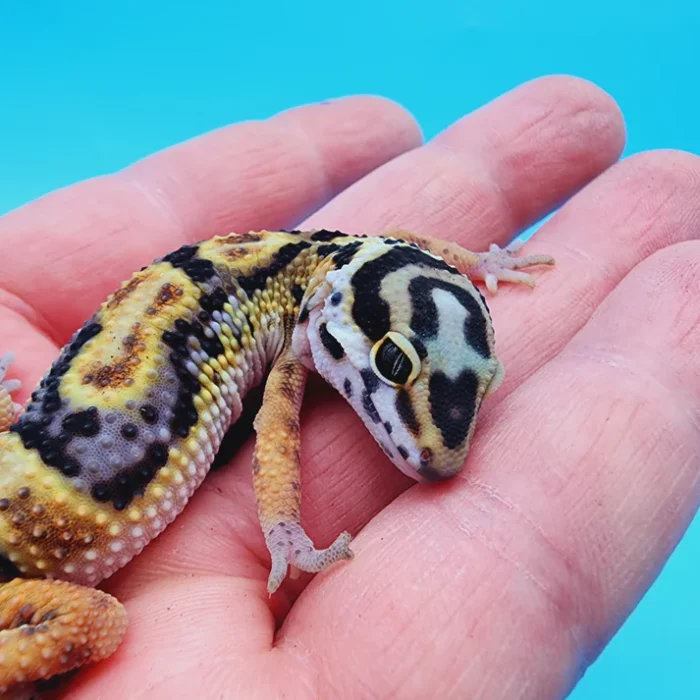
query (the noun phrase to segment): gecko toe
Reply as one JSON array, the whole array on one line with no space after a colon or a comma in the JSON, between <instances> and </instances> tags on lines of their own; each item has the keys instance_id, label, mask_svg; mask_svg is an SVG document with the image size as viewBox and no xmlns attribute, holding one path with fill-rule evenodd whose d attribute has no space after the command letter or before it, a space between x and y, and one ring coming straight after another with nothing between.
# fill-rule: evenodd
<instances>
[{"instance_id":1,"label":"gecko toe","mask_svg":"<svg viewBox=\"0 0 700 700\"><path fill-rule=\"evenodd\" d=\"M280 522L267 531L266 542L271 555L272 563L267 585L268 594L272 594L279 588L287 574L290 565L302 571L313 573L317 573L324 570L336 562L354 557L350 545L353 537L347 532L341 533L329 547L324 549L317 549L299 523Z\"/></svg>"}]
</instances>

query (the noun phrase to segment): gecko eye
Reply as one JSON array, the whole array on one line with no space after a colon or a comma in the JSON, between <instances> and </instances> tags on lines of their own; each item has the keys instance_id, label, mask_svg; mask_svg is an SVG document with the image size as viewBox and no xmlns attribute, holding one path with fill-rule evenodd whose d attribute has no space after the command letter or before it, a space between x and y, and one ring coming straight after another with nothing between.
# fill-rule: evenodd
<instances>
[{"instance_id":1,"label":"gecko eye","mask_svg":"<svg viewBox=\"0 0 700 700\"><path fill-rule=\"evenodd\" d=\"M420 359L413 345L401 334L394 332L389 332L373 346L370 355L370 362L373 370L384 382L394 387L401 386L413 382L419 374L421 363Z\"/></svg>"}]
</instances>

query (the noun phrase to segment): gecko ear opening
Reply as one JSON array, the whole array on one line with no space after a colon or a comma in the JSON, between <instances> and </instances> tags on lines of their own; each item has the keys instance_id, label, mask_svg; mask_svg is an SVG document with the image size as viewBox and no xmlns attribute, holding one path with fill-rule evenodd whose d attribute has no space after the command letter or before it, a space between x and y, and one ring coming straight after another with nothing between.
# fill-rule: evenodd
<instances>
[{"instance_id":1,"label":"gecko ear opening","mask_svg":"<svg viewBox=\"0 0 700 700\"><path fill-rule=\"evenodd\" d=\"M504 366L500 360L496 359L496 369L492 378L485 392L485 396L488 396L494 393L501 385L505 375L505 370Z\"/></svg>"}]
</instances>

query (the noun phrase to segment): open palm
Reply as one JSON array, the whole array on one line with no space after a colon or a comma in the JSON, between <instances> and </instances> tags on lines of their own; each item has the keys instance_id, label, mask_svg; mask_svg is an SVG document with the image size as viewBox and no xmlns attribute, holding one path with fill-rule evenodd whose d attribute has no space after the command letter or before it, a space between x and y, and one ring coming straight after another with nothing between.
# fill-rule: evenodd
<instances>
[{"instance_id":1,"label":"open palm","mask_svg":"<svg viewBox=\"0 0 700 700\"><path fill-rule=\"evenodd\" d=\"M394 469L343 399L318 380L309 384L302 422L303 524L318 546L326 546L344 528L355 534L355 558L317 576L288 580L271 600L265 592L269 561L255 511L250 472L252 441L246 443L231 463L211 474L177 521L104 587L126 604L131 624L121 648L108 661L83 670L58 689L56 697L85 698L553 698L565 696L649 587L696 511L700 498L698 420L700 393L700 160L683 153L648 153L613 165L623 146L624 128L615 104L595 87L572 78L550 78L527 84L454 124L425 146L412 119L396 105L373 98L354 98L292 110L265 122L233 126L161 152L117 174L58 191L0 219L0 320L2 348L18 356L10 376L24 380L22 402L69 336L122 280L153 259L185 243L236 230L327 227L353 233L377 233L399 227L484 250L491 242L503 243L568 199L526 249L555 255L557 268L537 272L536 290L504 286L489 300L506 382L484 405L465 470L449 483L416 485Z\"/></svg>"}]
</instances>

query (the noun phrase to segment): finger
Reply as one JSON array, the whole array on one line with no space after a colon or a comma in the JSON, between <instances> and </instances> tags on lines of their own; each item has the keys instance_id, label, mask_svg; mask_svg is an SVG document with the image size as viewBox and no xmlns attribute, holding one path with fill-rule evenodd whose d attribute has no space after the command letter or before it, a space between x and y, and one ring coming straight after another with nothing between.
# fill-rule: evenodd
<instances>
[{"instance_id":1,"label":"finger","mask_svg":"<svg viewBox=\"0 0 700 700\"><path fill-rule=\"evenodd\" d=\"M120 282L142 266L182 244L235 230L282 227L295 223L350 184L379 165L419 143L421 137L411 117L397 105L377 98L359 97L291 110L264 122L247 123L224 128L156 154L114 175L90 180L53 193L0 219L0 239L4 245L0 269L3 288L40 313L47 331L60 343L83 322Z\"/></svg>"},{"instance_id":2,"label":"finger","mask_svg":"<svg viewBox=\"0 0 700 700\"><path fill-rule=\"evenodd\" d=\"M664 249L640 264L605 301L596 315L556 358L504 400L475 441L472 474L450 485L412 488L371 522L355 543L356 557L351 566L337 569L308 588L282 629L278 648L297 658L306 658L311 648L323 648L327 655L317 667L323 687L349 687L362 677L370 695L511 698L516 687L520 698L564 697L648 588L697 510L700 499L700 456L696 407L700 399L700 311L696 293L700 286L700 243L691 242Z\"/></svg>"},{"instance_id":3,"label":"finger","mask_svg":"<svg viewBox=\"0 0 700 700\"><path fill-rule=\"evenodd\" d=\"M497 351L506 368L505 379L498 391L484 404L483 417L530 375L558 353L584 324L599 305L631 270L646 257L663 248L680 242L697 239L700 235L700 158L687 153L660 151L634 156L614 165L563 206L537 233L530 246L533 251L545 251L556 258L556 267L536 277L536 290L514 290L488 298L497 334Z\"/></svg>"},{"instance_id":4,"label":"finger","mask_svg":"<svg viewBox=\"0 0 700 700\"><path fill-rule=\"evenodd\" d=\"M308 227L343 227L351 232L376 233L395 228L402 228L455 241L473 249L486 249L491 242L505 242L541 218L615 161L620 155L624 142L624 125L618 108L608 95L585 81L568 77L549 77L528 83L508 93L455 123L422 148L406 153L356 183L342 196L332 201L307 221Z\"/></svg>"}]
</instances>

